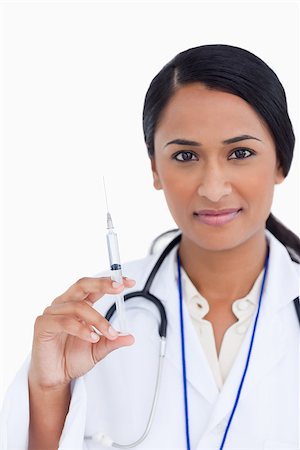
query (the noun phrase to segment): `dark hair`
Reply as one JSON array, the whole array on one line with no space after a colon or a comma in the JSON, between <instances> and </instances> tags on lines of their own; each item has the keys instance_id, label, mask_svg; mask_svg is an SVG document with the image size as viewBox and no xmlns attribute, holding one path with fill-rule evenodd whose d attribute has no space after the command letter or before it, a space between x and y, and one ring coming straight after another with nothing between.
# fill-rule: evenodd
<instances>
[{"instance_id":1,"label":"dark hair","mask_svg":"<svg viewBox=\"0 0 300 450\"><path fill-rule=\"evenodd\" d=\"M276 147L276 154L284 175L286 178L292 162L295 139L293 128L288 114L285 91L276 74L266 63L249 51L238 47L220 44L212 44L195 47L182 52L175 56L170 62L165 65L152 81L146 94L143 112L143 124L144 136L150 158L154 158L154 135L162 113L168 102L178 88L189 83L200 82L208 88L233 94L238 96L248 102L267 125L273 137ZM267 229L286 246L293 260L300 261L300 240L292 231L287 228L271 213L266 222Z\"/></svg>"}]
</instances>

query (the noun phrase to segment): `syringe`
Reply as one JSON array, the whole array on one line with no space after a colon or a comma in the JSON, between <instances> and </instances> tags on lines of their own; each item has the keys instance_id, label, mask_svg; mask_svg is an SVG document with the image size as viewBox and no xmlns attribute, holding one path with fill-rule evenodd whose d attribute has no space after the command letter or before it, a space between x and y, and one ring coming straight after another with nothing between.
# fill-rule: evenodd
<instances>
[{"instance_id":1,"label":"syringe","mask_svg":"<svg viewBox=\"0 0 300 450\"><path fill-rule=\"evenodd\" d=\"M108 204L107 207L107 227L108 231L106 236L110 263L111 273L111 279L119 284L123 283L122 271L120 259L118 242L117 235L114 230L111 214L108 211ZM119 323L119 331L123 334L127 334L127 330L125 316L125 306L124 297L121 293L115 296L116 309ZM107 198L106 193L105 184L104 182L105 195L107 205Z\"/></svg>"}]
</instances>

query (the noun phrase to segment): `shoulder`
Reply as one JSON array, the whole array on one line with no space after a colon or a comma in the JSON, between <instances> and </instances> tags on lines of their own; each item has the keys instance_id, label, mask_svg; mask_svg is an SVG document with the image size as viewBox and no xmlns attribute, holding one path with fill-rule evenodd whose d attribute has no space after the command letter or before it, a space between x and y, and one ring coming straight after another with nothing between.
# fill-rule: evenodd
<instances>
[{"instance_id":1,"label":"shoulder","mask_svg":"<svg viewBox=\"0 0 300 450\"><path fill-rule=\"evenodd\" d=\"M279 268L283 266L287 269L293 272L299 273L299 268L300 266L297 260L298 256L296 255L293 257L294 250L287 247L280 241L268 230L266 230L265 233L270 246L270 258L273 264L274 264Z\"/></svg>"}]
</instances>

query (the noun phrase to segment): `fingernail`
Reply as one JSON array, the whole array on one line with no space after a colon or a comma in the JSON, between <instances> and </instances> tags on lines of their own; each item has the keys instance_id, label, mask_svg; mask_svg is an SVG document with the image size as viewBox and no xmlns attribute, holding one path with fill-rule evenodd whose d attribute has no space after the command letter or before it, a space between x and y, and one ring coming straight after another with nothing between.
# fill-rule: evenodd
<instances>
[{"instance_id":1,"label":"fingernail","mask_svg":"<svg viewBox=\"0 0 300 450\"><path fill-rule=\"evenodd\" d=\"M108 331L110 335L116 337L114 336L118 336L119 333L111 326L108 328Z\"/></svg>"},{"instance_id":2,"label":"fingernail","mask_svg":"<svg viewBox=\"0 0 300 450\"><path fill-rule=\"evenodd\" d=\"M94 332L91 332L90 335L92 340L96 342L99 341L100 338L101 337Z\"/></svg>"},{"instance_id":3,"label":"fingernail","mask_svg":"<svg viewBox=\"0 0 300 450\"><path fill-rule=\"evenodd\" d=\"M119 283L115 281L112 282L112 287L115 288L119 288L122 284L123 283Z\"/></svg>"},{"instance_id":4,"label":"fingernail","mask_svg":"<svg viewBox=\"0 0 300 450\"><path fill-rule=\"evenodd\" d=\"M130 282L135 282L133 283L137 282L133 279L127 277L123 277L124 279Z\"/></svg>"}]
</instances>

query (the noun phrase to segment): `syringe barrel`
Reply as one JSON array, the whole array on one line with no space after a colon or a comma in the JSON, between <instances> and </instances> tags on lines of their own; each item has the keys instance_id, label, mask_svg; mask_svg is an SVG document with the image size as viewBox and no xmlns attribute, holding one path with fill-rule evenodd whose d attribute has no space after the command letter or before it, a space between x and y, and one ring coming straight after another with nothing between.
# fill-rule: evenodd
<instances>
[{"instance_id":1,"label":"syringe barrel","mask_svg":"<svg viewBox=\"0 0 300 450\"><path fill-rule=\"evenodd\" d=\"M110 230L109 230L107 234L107 241L109 257L110 265L112 272L120 272L120 276L122 277L121 269L121 265L120 258L118 242L117 235L114 231Z\"/></svg>"},{"instance_id":2,"label":"syringe barrel","mask_svg":"<svg viewBox=\"0 0 300 450\"><path fill-rule=\"evenodd\" d=\"M123 282L122 272L120 259L118 242L117 235L112 229L109 229L107 236L107 244L108 248L111 271L111 279L119 283ZM118 317L119 325L119 329L122 333L126 333L125 307L123 294L116 295L116 301L115 301Z\"/></svg>"}]
</instances>

